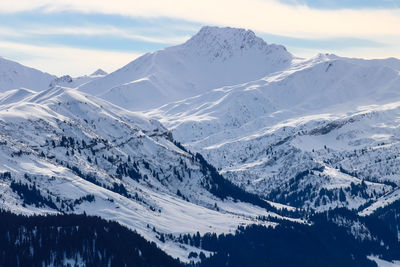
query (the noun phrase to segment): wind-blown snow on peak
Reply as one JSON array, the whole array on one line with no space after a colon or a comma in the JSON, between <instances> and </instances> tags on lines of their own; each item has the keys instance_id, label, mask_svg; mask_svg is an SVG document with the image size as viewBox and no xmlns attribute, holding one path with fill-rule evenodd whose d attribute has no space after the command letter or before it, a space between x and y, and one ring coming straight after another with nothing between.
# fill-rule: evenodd
<instances>
[{"instance_id":1,"label":"wind-blown snow on peak","mask_svg":"<svg viewBox=\"0 0 400 267\"><path fill-rule=\"evenodd\" d=\"M99 96L113 103L132 110L142 110L157 107L170 102L201 94L215 88L243 83L259 79L271 73L282 70L291 65L293 57L284 47L276 45L269 45L252 32L243 29L208 27L203 27L200 32L183 44L147 54L137 59L120 69L104 77L80 86L80 90Z\"/></svg>"},{"instance_id":2,"label":"wind-blown snow on peak","mask_svg":"<svg viewBox=\"0 0 400 267\"><path fill-rule=\"evenodd\" d=\"M238 28L224 27L225 28L205 26L199 32L186 42L183 46L194 51L204 56L210 55L214 58L221 58L223 61L237 53L242 53L247 50L259 50L266 53L281 53L281 56L290 58L292 56L287 51L285 47L278 45L269 45L262 39L256 36L253 31Z\"/></svg>"}]
</instances>

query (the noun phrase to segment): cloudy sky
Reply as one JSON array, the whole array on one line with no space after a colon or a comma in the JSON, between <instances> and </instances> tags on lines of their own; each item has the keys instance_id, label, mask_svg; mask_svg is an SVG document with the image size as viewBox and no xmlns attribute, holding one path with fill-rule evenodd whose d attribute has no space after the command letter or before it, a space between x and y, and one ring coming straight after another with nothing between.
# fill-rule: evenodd
<instances>
[{"instance_id":1,"label":"cloudy sky","mask_svg":"<svg viewBox=\"0 0 400 267\"><path fill-rule=\"evenodd\" d=\"M113 71L145 53L183 42L205 25L228 26L251 29L269 43L277 43L285 45L289 51L298 56L310 57L319 52L327 52L345 56L371 58L400 57L400 0L140 0L0 0L0 56L31 66L56 75L69 74L74 76L88 74L99 68L109 71Z\"/></svg>"}]
</instances>

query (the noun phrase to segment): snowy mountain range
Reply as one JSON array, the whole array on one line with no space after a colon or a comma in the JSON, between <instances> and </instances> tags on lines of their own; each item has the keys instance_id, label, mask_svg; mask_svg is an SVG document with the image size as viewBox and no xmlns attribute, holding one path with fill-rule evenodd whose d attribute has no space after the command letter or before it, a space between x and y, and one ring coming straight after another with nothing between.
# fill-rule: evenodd
<instances>
[{"instance_id":1,"label":"snowy mountain range","mask_svg":"<svg viewBox=\"0 0 400 267\"><path fill-rule=\"evenodd\" d=\"M190 149L201 153L232 181L248 190L275 201L304 208L327 209L337 206L356 208L371 201L380 201L390 195L398 196L398 166L397 161L398 141L398 125L396 120L398 116L400 79L399 72L400 61L393 59L369 61L337 57L332 55L319 55L315 58L296 62L287 70L268 75L262 79L239 85L215 89L201 95L165 105L147 113L159 120L172 131L176 138ZM366 185L366 192L363 197L359 193L355 194L351 193L352 184L359 185L364 181Z\"/></svg>"},{"instance_id":2,"label":"snowy mountain range","mask_svg":"<svg viewBox=\"0 0 400 267\"><path fill-rule=\"evenodd\" d=\"M147 119L140 114L127 111L95 97L81 93L73 89L56 87L38 93L22 89L9 91L0 96L4 100L0 107L0 167L1 186L0 199L1 207L19 214L74 213L84 213L115 220L137 231L148 239L156 242L171 255L184 259L188 256L187 247L177 246L173 242L161 243L155 235L170 234L205 233L209 231L220 233L234 230L238 225L256 223L258 216L278 215L273 212L268 212L265 207L275 211L271 205L264 201L264 207L258 207L249 203L235 203L232 198L240 200L236 195L229 199L221 198L221 192L213 189L219 185L206 166L196 156L186 151L176 144L167 130L156 121ZM229 189L225 188L225 195L230 196ZM152 231L154 226L157 232Z\"/></svg>"},{"instance_id":3,"label":"snowy mountain range","mask_svg":"<svg viewBox=\"0 0 400 267\"><path fill-rule=\"evenodd\" d=\"M230 28L203 27L198 33L182 45L166 48L162 50L144 55L118 70L98 80L80 86L79 90L100 97L125 108L135 111L158 107L169 102L197 95L212 89L228 85L233 85L261 78L270 73L282 70L289 66L294 57L283 46L268 44L249 30Z\"/></svg>"},{"instance_id":4,"label":"snowy mountain range","mask_svg":"<svg viewBox=\"0 0 400 267\"><path fill-rule=\"evenodd\" d=\"M383 220L398 241L400 234L399 208L400 198L399 130L400 104L400 61L394 58L374 60L346 58L330 54L321 54L309 59L296 58L280 45L268 44L249 30L231 28L203 27L198 33L183 44L144 55L109 75L100 69L90 75L74 78L68 76L56 77L0 58L0 208L20 214L83 213L117 221L138 233L172 256L186 262L190 262L189 252L200 253L212 257L214 252L199 245L177 242L181 234L232 233L239 226L255 224L274 227L291 223L302 226L316 224L309 221L314 212L327 212L339 208L352 209L355 215L328 215L330 222L344 228L352 238L373 243L379 248L389 243L370 220Z\"/></svg>"}]
</instances>

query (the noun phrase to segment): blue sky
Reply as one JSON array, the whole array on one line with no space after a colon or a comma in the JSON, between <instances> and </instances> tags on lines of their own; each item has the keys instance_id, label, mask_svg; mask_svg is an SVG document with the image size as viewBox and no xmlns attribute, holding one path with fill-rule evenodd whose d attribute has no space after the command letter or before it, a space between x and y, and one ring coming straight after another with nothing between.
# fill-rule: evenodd
<instances>
[{"instance_id":1,"label":"blue sky","mask_svg":"<svg viewBox=\"0 0 400 267\"><path fill-rule=\"evenodd\" d=\"M56 75L69 74L74 76L88 74L98 68L113 71L143 54L183 42L198 31L203 25L211 25L250 28L269 43L278 43L286 46L290 52L298 56L309 57L320 52L327 52L347 56L363 57L367 58L400 57L400 1L356 0L280 0L221 0L217 2L209 0L196 1L192 0L157 0L137 1L115 0L111 1L99 0L57 0L5 0L0 6L0 56L11 59Z\"/></svg>"}]
</instances>

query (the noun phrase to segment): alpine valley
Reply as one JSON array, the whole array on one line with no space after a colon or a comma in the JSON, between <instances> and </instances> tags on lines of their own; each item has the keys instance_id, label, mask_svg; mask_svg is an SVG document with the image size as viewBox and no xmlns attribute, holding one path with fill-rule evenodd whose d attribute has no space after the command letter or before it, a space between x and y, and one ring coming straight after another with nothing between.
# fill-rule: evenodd
<instances>
[{"instance_id":1,"label":"alpine valley","mask_svg":"<svg viewBox=\"0 0 400 267\"><path fill-rule=\"evenodd\" d=\"M0 58L0 266L398 266L400 262L400 72L400 59L367 60L323 54L307 59L294 56L283 46L267 43L249 30L232 28L203 27L197 34L182 44L144 55L109 75L100 69L90 75L73 78L68 75L58 77Z\"/></svg>"}]
</instances>

